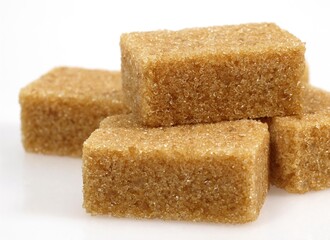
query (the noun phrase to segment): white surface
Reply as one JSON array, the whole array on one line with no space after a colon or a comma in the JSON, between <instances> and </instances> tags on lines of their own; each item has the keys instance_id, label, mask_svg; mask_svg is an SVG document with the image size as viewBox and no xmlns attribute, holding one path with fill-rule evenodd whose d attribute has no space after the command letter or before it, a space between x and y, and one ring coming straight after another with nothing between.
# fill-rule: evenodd
<instances>
[{"instance_id":1,"label":"white surface","mask_svg":"<svg viewBox=\"0 0 330 240\"><path fill-rule=\"evenodd\" d=\"M230 225L151 220L116 219L109 217L92 217L86 214L82 206L82 194L81 161L76 159L27 154L23 151L20 140L18 93L20 88L55 66L62 65L79 66L93 68L120 69L119 37L121 32L161 29L178 29L186 27L231 24L250 22L271 21L290 31L307 43L307 58L310 66L312 83L330 91L329 75L330 37L330 10L327 1L242 1L197 1L163 1L159 3L152 1L112 1L31 1L0 0L0 115L0 239L157 239L222 239L226 238L241 239L330 239L330 190L299 195L293 195L272 187L259 219L255 222L250 224L234 226Z\"/></svg>"}]
</instances>

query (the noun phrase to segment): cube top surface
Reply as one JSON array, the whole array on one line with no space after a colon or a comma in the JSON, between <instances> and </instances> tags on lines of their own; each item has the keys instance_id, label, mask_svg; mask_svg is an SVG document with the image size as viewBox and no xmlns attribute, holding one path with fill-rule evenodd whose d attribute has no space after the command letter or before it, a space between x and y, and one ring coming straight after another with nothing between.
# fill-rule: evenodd
<instances>
[{"instance_id":1,"label":"cube top surface","mask_svg":"<svg viewBox=\"0 0 330 240\"><path fill-rule=\"evenodd\" d=\"M284 126L291 127L298 129L303 129L306 127L312 127L319 126L323 124L330 124L330 93L326 91L307 85L303 89L303 100L302 105L304 114L301 116L274 117L272 121L277 124L284 127Z\"/></svg>"},{"instance_id":2,"label":"cube top surface","mask_svg":"<svg viewBox=\"0 0 330 240\"><path fill-rule=\"evenodd\" d=\"M88 99L106 98L121 91L121 73L118 71L92 70L72 67L58 67L50 71L21 90L21 97L25 95L32 95L42 97L57 97L61 98Z\"/></svg>"},{"instance_id":3,"label":"cube top surface","mask_svg":"<svg viewBox=\"0 0 330 240\"><path fill-rule=\"evenodd\" d=\"M306 114L300 117L291 116L285 117L277 117L273 119L273 123L277 125L276 126L285 128L294 129L296 130L294 131L304 132L304 130L310 129L319 128L322 126L329 126L330 128L330 111L319 111L315 113L312 113Z\"/></svg>"},{"instance_id":4,"label":"cube top surface","mask_svg":"<svg viewBox=\"0 0 330 240\"><path fill-rule=\"evenodd\" d=\"M143 152L173 150L179 153L184 153L188 155L210 156L219 154L231 156L249 155L254 154L259 148L263 141L265 134L268 134L267 125L253 120L243 120L232 122L224 122L212 124L186 125L172 127L158 128L146 128L142 127L136 123L131 115L119 115L109 117L100 123L100 129L96 130L92 135L84 144L93 147L120 150L120 151L131 150L134 145L134 149L138 149Z\"/></svg>"},{"instance_id":5,"label":"cube top surface","mask_svg":"<svg viewBox=\"0 0 330 240\"><path fill-rule=\"evenodd\" d=\"M314 113L320 111L330 110L330 93L321 89L320 89L308 85L304 87L303 92L303 110L305 114L310 113Z\"/></svg>"},{"instance_id":6,"label":"cube top surface","mask_svg":"<svg viewBox=\"0 0 330 240\"><path fill-rule=\"evenodd\" d=\"M154 60L156 61L160 58L164 59L174 57L172 58L184 59L188 57L218 54L224 55L234 53L244 54L259 53L275 51L286 51L290 48L304 49L304 43L288 32L279 28L276 24L270 23L252 23L250 24L232 25L185 29L177 31L172 31L166 30L147 32L136 32L123 34L121 38L134 53L134 56L146 62Z\"/></svg>"}]
</instances>

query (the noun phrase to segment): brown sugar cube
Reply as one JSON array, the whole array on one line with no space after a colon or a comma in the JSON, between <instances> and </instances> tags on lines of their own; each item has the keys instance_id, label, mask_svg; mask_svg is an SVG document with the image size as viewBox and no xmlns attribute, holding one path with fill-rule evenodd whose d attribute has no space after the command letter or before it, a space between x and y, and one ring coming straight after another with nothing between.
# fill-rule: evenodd
<instances>
[{"instance_id":1,"label":"brown sugar cube","mask_svg":"<svg viewBox=\"0 0 330 240\"><path fill-rule=\"evenodd\" d=\"M303 74L305 63L304 55L305 49L304 43L291 34L270 23L248 24L229 26L187 29L176 31L135 32L121 35L122 72L124 96L124 101L131 106L133 112L137 118L143 125L155 127L182 124L217 122L223 120L280 116L301 114L301 86L300 81Z\"/></svg>"},{"instance_id":2,"label":"brown sugar cube","mask_svg":"<svg viewBox=\"0 0 330 240\"><path fill-rule=\"evenodd\" d=\"M305 114L301 117L276 117L272 119L270 123L271 143L271 183L292 193L303 193L308 191L325 189L330 187L330 93L308 86L304 91L304 101L303 106Z\"/></svg>"},{"instance_id":3,"label":"brown sugar cube","mask_svg":"<svg viewBox=\"0 0 330 240\"><path fill-rule=\"evenodd\" d=\"M152 218L233 223L245 223L256 219L263 204L268 188L268 164L269 132L266 124L251 120L243 120L201 125L184 125L166 128L145 128L138 125L130 115L120 115L107 118L101 123L101 127L93 133L86 141L83 148L83 180L84 206L88 213L114 216L119 217Z\"/></svg>"},{"instance_id":4,"label":"brown sugar cube","mask_svg":"<svg viewBox=\"0 0 330 240\"><path fill-rule=\"evenodd\" d=\"M21 106L21 119L22 139L25 150L31 152L60 155L75 156L81 156L82 152L82 144L99 125L100 121L110 115L129 112L122 102L121 81L121 76L120 72L112 72L100 70L91 70L76 68L60 67L52 70L27 86L20 91L19 99Z\"/></svg>"}]
</instances>

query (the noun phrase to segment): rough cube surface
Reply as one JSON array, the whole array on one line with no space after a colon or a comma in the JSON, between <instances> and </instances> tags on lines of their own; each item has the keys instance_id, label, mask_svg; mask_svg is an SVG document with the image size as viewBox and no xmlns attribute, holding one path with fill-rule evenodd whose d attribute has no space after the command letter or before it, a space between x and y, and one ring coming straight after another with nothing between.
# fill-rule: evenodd
<instances>
[{"instance_id":1,"label":"rough cube surface","mask_svg":"<svg viewBox=\"0 0 330 240\"><path fill-rule=\"evenodd\" d=\"M215 122L230 119L253 118L292 115L301 113L301 86L300 81L303 74L305 63L304 56L305 46L299 39L274 24L264 23L260 24L247 24L232 26L187 29L174 31L135 32L121 35L122 72L124 99L131 107L139 122L148 126L166 126L180 124Z\"/></svg>"},{"instance_id":2,"label":"rough cube surface","mask_svg":"<svg viewBox=\"0 0 330 240\"><path fill-rule=\"evenodd\" d=\"M121 87L121 76L120 72L112 72L100 70L89 70L78 68L70 68L62 67L54 69L37 80L33 82L21 90L19 98L21 106L21 123L23 142L26 151L49 154L76 156L81 156L82 152L82 144L98 126L101 120L110 115L123 113L127 112L127 108L123 105Z\"/></svg>"},{"instance_id":3,"label":"rough cube surface","mask_svg":"<svg viewBox=\"0 0 330 240\"><path fill-rule=\"evenodd\" d=\"M84 144L83 151L83 158L84 206L88 213L110 215L121 217L154 218L233 223L242 223L255 220L264 201L268 187L268 155L269 133L266 124L257 121L247 120L200 125L189 125L166 128L144 128L135 123L130 115L120 115L107 118L101 123L101 127L93 133Z\"/></svg>"},{"instance_id":4,"label":"rough cube surface","mask_svg":"<svg viewBox=\"0 0 330 240\"><path fill-rule=\"evenodd\" d=\"M308 86L304 91L304 102L303 106L305 114L301 117L276 117L272 119L270 124L271 140L271 183L279 187L283 188L289 192L298 193L302 193L313 190L321 190L330 187L330 93Z\"/></svg>"},{"instance_id":5,"label":"rough cube surface","mask_svg":"<svg viewBox=\"0 0 330 240\"><path fill-rule=\"evenodd\" d=\"M305 84L309 83L309 67L307 63L305 63L305 67L303 75L301 79L301 81L304 85Z\"/></svg>"}]
</instances>

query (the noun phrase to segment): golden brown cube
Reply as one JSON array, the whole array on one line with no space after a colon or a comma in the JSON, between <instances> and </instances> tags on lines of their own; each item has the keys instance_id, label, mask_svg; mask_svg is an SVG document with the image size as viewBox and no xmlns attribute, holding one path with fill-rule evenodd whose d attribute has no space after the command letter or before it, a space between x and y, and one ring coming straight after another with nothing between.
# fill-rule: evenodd
<instances>
[{"instance_id":1,"label":"golden brown cube","mask_svg":"<svg viewBox=\"0 0 330 240\"><path fill-rule=\"evenodd\" d=\"M325 189L330 187L330 93L308 86L304 91L304 102L303 106L305 114L301 117L276 117L272 119L270 123L271 143L271 183L292 193L303 193L308 191Z\"/></svg>"},{"instance_id":2,"label":"golden brown cube","mask_svg":"<svg viewBox=\"0 0 330 240\"><path fill-rule=\"evenodd\" d=\"M122 102L121 80L121 76L120 72L112 72L100 70L91 70L76 68L61 67L56 68L44 75L21 90L19 98L21 106L21 124L23 145L26 151L40 153L60 155L77 156L81 156L82 152L82 144L99 125L100 121L110 115L119 114L129 112Z\"/></svg>"},{"instance_id":3,"label":"golden brown cube","mask_svg":"<svg viewBox=\"0 0 330 240\"><path fill-rule=\"evenodd\" d=\"M291 34L270 23L246 24L229 26L187 29L176 31L134 32L121 35L122 72L124 96L124 100L132 109L139 122L145 125L155 127L183 124L217 122L221 120L281 116L301 114L301 86L300 81L303 74L305 63L304 57L305 47L301 41Z\"/></svg>"},{"instance_id":4,"label":"golden brown cube","mask_svg":"<svg viewBox=\"0 0 330 240\"><path fill-rule=\"evenodd\" d=\"M268 160L269 134L267 125L257 121L245 120L199 125L185 125L167 128L145 128L136 123L131 115L119 115L110 117L102 121L100 129L96 130L86 141L83 148L83 178L84 206L89 213L94 214L110 215L118 217L153 218L234 223L245 223L256 219L263 204L268 188Z\"/></svg>"}]
</instances>

